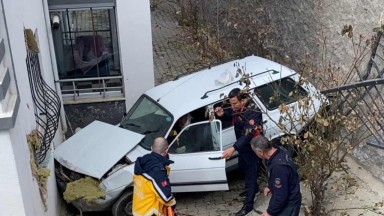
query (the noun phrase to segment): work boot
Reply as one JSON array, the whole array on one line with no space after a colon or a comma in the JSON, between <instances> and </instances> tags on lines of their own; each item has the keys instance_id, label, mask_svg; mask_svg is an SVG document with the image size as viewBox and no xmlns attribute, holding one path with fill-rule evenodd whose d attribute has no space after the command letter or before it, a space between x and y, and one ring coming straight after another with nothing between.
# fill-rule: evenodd
<instances>
[{"instance_id":1,"label":"work boot","mask_svg":"<svg viewBox=\"0 0 384 216\"><path fill-rule=\"evenodd\" d=\"M243 207L234 215L237 216L244 216L246 215L254 209L252 208L248 209L245 204L244 206L243 204Z\"/></svg>"}]
</instances>

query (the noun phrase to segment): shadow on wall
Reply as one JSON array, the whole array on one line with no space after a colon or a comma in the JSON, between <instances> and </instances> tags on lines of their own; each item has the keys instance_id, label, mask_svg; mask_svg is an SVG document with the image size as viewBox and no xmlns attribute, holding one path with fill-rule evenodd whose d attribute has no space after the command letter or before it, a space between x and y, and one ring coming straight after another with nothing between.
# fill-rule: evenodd
<instances>
[{"instance_id":1,"label":"shadow on wall","mask_svg":"<svg viewBox=\"0 0 384 216\"><path fill-rule=\"evenodd\" d=\"M65 112L67 116L68 128L66 135L67 139L75 133L76 128L82 128L93 122L94 120L98 120L104 122L114 125L118 124L121 120L125 112L126 112L125 107L125 101L114 101L110 102L91 103L83 104L76 104L64 105Z\"/></svg>"}]
</instances>

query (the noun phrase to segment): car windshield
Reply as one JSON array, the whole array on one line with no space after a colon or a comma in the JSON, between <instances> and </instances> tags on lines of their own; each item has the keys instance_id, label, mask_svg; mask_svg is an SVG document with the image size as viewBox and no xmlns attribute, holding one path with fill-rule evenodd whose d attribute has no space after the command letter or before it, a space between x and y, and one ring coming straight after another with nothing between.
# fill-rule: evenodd
<instances>
[{"instance_id":1,"label":"car windshield","mask_svg":"<svg viewBox=\"0 0 384 216\"><path fill-rule=\"evenodd\" d=\"M268 110L272 110L277 109L279 105L283 103L287 104L291 103L308 94L305 90L292 79L288 77L280 80L276 81L257 87L254 91L256 95L257 95Z\"/></svg>"},{"instance_id":2,"label":"car windshield","mask_svg":"<svg viewBox=\"0 0 384 216\"><path fill-rule=\"evenodd\" d=\"M139 133L145 135L144 139L138 144L149 151L155 137L164 136L171 125L173 121L173 116L166 110L153 100L146 96L142 96L135 104L124 118L120 124L120 127Z\"/></svg>"}]
</instances>

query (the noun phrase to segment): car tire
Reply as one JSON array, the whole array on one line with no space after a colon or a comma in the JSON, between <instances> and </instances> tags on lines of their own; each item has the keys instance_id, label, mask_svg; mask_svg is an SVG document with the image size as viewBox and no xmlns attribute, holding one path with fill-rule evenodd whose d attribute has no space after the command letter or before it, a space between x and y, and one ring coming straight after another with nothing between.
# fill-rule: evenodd
<instances>
[{"instance_id":1,"label":"car tire","mask_svg":"<svg viewBox=\"0 0 384 216\"><path fill-rule=\"evenodd\" d=\"M114 204L112 208L112 215L115 216L132 216L132 209L133 191L131 190L124 192Z\"/></svg>"}]
</instances>

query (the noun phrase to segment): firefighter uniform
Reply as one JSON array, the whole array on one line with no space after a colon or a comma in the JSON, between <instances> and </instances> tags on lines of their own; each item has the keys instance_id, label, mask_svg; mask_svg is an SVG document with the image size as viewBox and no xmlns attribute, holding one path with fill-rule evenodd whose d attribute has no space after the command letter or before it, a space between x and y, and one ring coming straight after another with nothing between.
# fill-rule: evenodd
<instances>
[{"instance_id":1,"label":"firefighter uniform","mask_svg":"<svg viewBox=\"0 0 384 216\"><path fill-rule=\"evenodd\" d=\"M152 151L151 153L137 159L135 164L133 180L134 180L134 188L132 212L134 216L166 216L166 208L169 206L176 206L176 201L171 191L171 187L168 176L169 172L169 165L174 162Z\"/></svg>"},{"instance_id":2,"label":"firefighter uniform","mask_svg":"<svg viewBox=\"0 0 384 216\"><path fill-rule=\"evenodd\" d=\"M253 137L261 134L262 124L262 112L253 104L249 103L238 112L235 112L231 109L226 109L222 118L229 119L227 118L232 118L232 123L234 127L236 138L237 139L233 146L239 154L239 161L238 165L240 169L244 173L245 177L245 191L246 195L243 208L244 208L248 211L253 209L254 200L255 196L259 189L257 182L258 173L258 169L261 159L256 156L251 147L250 142Z\"/></svg>"},{"instance_id":3,"label":"firefighter uniform","mask_svg":"<svg viewBox=\"0 0 384 216\"><path fill-rule=\"evenodd\" d=\"M269 205L267 210L268 214L275 216L298 216L299 214L302 199L299 182L300 180L297 170L297 166L293 162L287 151L284 148L280 147L276 151L267 161L268 179L268 188L271 190L272 196L270 200Z\"/></svg>"}]
</instances>

